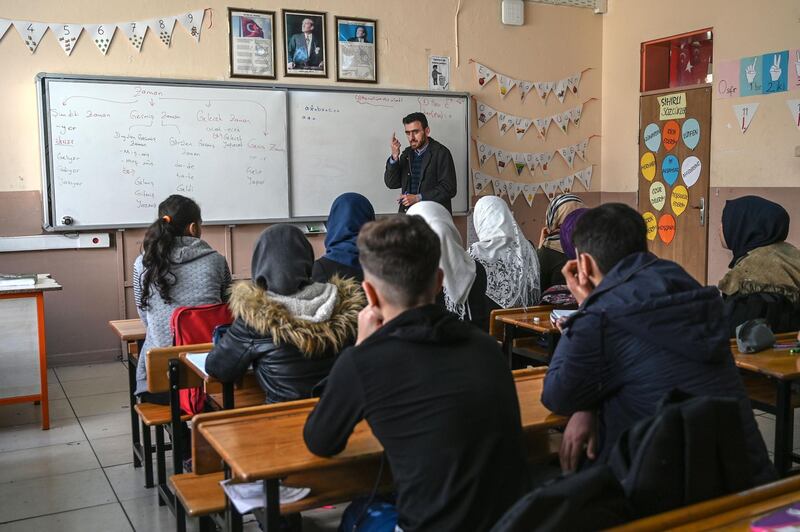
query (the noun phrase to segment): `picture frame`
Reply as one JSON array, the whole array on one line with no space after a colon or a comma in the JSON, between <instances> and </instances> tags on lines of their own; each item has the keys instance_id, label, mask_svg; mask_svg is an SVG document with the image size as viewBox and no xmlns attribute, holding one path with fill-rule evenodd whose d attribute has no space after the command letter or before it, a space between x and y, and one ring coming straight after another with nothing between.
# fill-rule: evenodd
<instances>
[{"instance_id":1,"label":"picture frame","mask_svg":"<svg viewBox=\"0 0 800 532\"><path fill-rule=\"evenodd\" d=\"M328 77L327 67L328 61L326 45L327 41L326 26L327 12L282 10L283 28L284 68L286 77L310 77L321 78Z\"/></svg>"},{"instance_id":2,"label":"picture frame","mask_svg":"<svg viewBox=\"0 0 800 532\"><path fill-rule=\"evenodd\" d=\"M275 13L271 11L263 11L228 7L229 31L229 47L230 77L265 79L276 79L275 56Z\"/></svg>"},{"instance_id":3,"label":"picture frame","mask_svg":"<svg viewBox=\"0 0 800 532\"><path fill-rule=\"evenodd\" d=\"M352 17L345 17L335 16L337 60L337 81L368 83L378 83L377 70L377 20Z\"/></svg>"}]
</instances>

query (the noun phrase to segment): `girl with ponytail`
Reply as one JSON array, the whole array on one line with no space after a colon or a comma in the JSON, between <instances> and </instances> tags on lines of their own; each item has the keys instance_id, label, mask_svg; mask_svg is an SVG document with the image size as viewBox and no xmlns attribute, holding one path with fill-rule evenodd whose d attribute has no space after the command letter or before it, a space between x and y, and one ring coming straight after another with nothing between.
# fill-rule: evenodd
<instances>
[{"instance_id":1,"label":"girl with ponytail","mask_svg":"<svg viewBox=\"0 0 800 532\"><path fill-rule=\"evenodd\" d=\"M146 382L146 353L150 348L172 346L172 336L169 325L172 312L179 307L220 303L224 300L231 278L228 266L224 258L200 238L202 218L199 206L192 199L179 195L171 195L159 205L158 217L148 228L143 241L143 253L136 258L133 270L133 283L135 303L140 317L146 326L146 336L137 367L137 385L136 394L145 401L168 404L168 397L158 397L148 393Z\"/></svg>"}]
</instances>

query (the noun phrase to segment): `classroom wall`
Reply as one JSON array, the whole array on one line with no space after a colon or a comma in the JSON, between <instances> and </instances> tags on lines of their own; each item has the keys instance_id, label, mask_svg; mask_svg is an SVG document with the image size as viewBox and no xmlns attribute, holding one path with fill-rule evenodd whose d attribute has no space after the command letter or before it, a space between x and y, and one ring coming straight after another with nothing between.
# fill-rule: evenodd
<instances>
[{"instance_id":1,"label":"classroom wall","mask_svg":"<svg viewBox=\"0 0 800 532\"><path fill-rule=\"evenodd\" d=\"M38 122L33 79L38 72L215 80L229 79L227 4L217 0L198 2L143 0L137 3L44 0L36 2L4 2L0 14L3 18L68 23L142 20L208 7L214 11L210 20L207 13L199 45L177 24L169 50L150 34L137 54L119 30L106 56L98 51L87 35L83 34L68 58L49 31L32 56L12 26L0 43L0 61L4 74L0 90L2 125L0 135L0 236L40 234L42 222ZM371 0L297 0L289 6L274 0L235 4L236 8L276 11L279 22L281 8L328 11L328 53L334 53L334 14L378 19L379 87L427 89L427 55L451 56L451 86L454 91L478 92L471 57L505 74L526 79L556 79L590 66L580 85L581 99L601 96L601 56L602 18L589 10L526 3L526 25L508 28L500 23L500 2L483 0L462 0L458 18L460 67L456 57L455 27L457 0L387 2ZM58 364L110 359L119 354L119 343L109 329L107 320L135 316L130 289L130 266L140 249L143 230L112 232L112 248L95 250L0 253L0 271L36 271L52 273L65 290L45 296L49 362ZM235 278L248 278L252 244L265 225L204 228L204 239L229 258ZM567 138L551 127L548 143L537 143L529 133L520 145L510 136L499 140L494 121L480 132L485 141L516 151L540 151L577 142L586 134L599 133L601 109L598 101L585 107L581 127ZM576 100L570 96L562 105L551 96L546 107L533 95L522 105L515 90L501 103L495 82L483 90L487 102L511 113L537 116L571 108ZM536 240L546 202L539 194L532 210L520 197L514 209L528 237ZM281 47L277 48L278 82L305 84L331 84L335 78L334 63L329 64L329 79L303 78L283 79ZM596 166L592 193L585 195L595 204L600 198L601 172ZM594 138L589 151L592 162L599 164L600 143ZM322 237L310 238L318 256L323 251ZM466 219L457 218L457 226L466 235ZM554 171L553 178L568 174L565 166ZM277 23L277 37L282 37L281 22ZM367 154L381 158L387 154Z\"/></svg>"},{"instance_id":2,"label":"classroom wall","mask_svg":"<svg viewBox=\"0 0 800 532\"><path fill-rule=\"evenodd\" d=\"M713 26L715 63L747 56L800 47L800 4L795 0L770 0L764 3L745 0L676 0L667 3L657 0L610 0L607 14L603 16L602 144L603 178L603 201L616 200L636 205L638 160L639 64L640 43ZM800 97L796 91L767 95L727 99L714 99L712 105L708 283L715 283L724 275L731 255L718 244L717 231L725 201L748 194L757 194L781 203L795 220L789 238L795 245L800 244L800 197L800 157L794 157L795 147L800 145L800 132L791 122L785 100ZM736 126L732 105L752 101L761 104L748 131L743 135Z\"/></svg>"}]
</instances>

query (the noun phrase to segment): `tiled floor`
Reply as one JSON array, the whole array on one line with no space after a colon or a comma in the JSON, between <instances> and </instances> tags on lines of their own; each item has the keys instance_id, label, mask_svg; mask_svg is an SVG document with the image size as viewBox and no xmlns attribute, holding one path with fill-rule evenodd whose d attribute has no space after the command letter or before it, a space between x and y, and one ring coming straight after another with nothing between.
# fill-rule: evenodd
<instances>
[{"instance_id":1,"label":"tiled floor","mask_svg":"<svg viewBox=\"0 0 800 532\"><path fill-rule=\"evenodd\" d=\"M127 374L123 363L114 363L56 368L49 371L51 430L41 431L38 407L31 404L0 406L0 532L56 530L62 532L175 531L175 522L168 508L158 506L155 489L145 489L143 468L133 469L130 436ZM330 510L322 509L304 514L304 531L311 532L337 529L342 506ZM259 528L252 521L244 529L255 531ZM197 530L197 524L190 521L189 530Z\"/></svg>"}]
</instances>

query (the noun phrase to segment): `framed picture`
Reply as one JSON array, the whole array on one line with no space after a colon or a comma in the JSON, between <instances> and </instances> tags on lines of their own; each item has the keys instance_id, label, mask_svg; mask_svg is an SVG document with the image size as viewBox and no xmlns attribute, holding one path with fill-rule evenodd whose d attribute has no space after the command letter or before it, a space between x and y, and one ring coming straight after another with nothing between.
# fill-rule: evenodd
<instances>
[{"instance_id":1,"label":"framed picture","mask_svg":"<svg viewBox=\"0 0 800 532\"><path fill-rule=\"evenodd\" d=\"M228 8L230 40L229 44L230 56L230 77L240 77L270 79L275 79L274 17L274 12L245 10L234 8Z\"/></svg>"},{"instance_id":2,"label":"framed picture","mask_svg":"<svg viewBox=\"0 0 800 532\"><path fill-rule=\"evenodd\" d=\"M377 83L377 52L376 48L377 38L377 21L374 20L335 16L337 35L337 80L372 83Z\"/></svg>"},{"instance_id":3,"label":"framed picture","mask_svg":"<svg viewBox=\"0 0 800 532\"><path fill-rule=\"evenodd\" d=\"M305 11L293 11L283 10L284 50L284 63L286 76L321 77L327 77L326 36L326 30L325 25L326 13Z\"/></svg>"}]
</instances>

